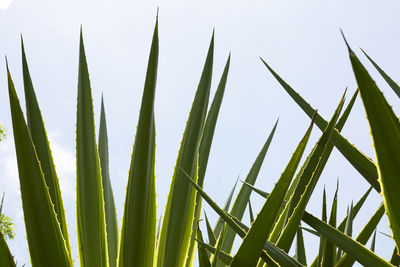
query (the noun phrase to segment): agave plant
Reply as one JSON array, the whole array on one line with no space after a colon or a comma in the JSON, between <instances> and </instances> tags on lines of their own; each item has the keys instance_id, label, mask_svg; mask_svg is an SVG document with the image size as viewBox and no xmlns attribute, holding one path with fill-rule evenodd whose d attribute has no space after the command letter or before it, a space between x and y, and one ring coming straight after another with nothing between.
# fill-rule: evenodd
<instances>
[{"instance_id":1,"label":"agave plant","mask_svg":"<svg viewBox=\"0 0 400 267\"><path fill-rule=\"evenodd\" d=\"M245 179L236 198L231 205L236 183L223 209L202 189L215 128L225 89L230 63L229 56L210 108L208 106L213 68L214 33L211 40L198 87L186 125L173 174L165 211L157 228L155 173L155 120L154 104L158 67L158 19L153 34L138 123L132 154L126 191L122 226L119 231L109 172L108 140L104 100L102 99L98 142L95 135L92 94L82 32L80 38L76 136L77 231L80 266L193 266L197 249L199 266L307 266L303 230L320 237L319 253L309 266L350 266L356 261L366 266L388 266L399 265L398 247L400 243L400 198L396 195L399 185L400 122L353 51L349 48L350 59L359 88L355 92L344 111L344 94L330 120L325 120L262 59L265 66L312 120L271 192L265 192L254 185L277 127L276 122ZM26 121L7 65L9 95L25 225L32 266L73 266L73 261L66 219L57 176L43 120L30 75L23 43L21 39L26 111ZM347 216L337 226L337 190L334 195L329 220L327 214L326 193L323 191L322 216L321 220L307 212L306 208L334 147L338 149L360 173L371 186L355 205L349 205ZM377 159L376 163L367 157L340 134L359 92L362 98L370 125ZM365 245L386 212L396 244L390 263L374 253L375 240L369 250ZM373 188L381 194L384 201L356 238L352 238L353 221ZM213 229L205 214L208 242L204 238L199 226L203 198L220 217ZM301 167L297 170L315 124L322 130L322 134ZM0 231L0 266L16 266L1 231ZM266 199L256 218L250 204L250 195L254 191ZM370 59L396 92L400 92L400 88ZM231 255L236 234L243 239L236 253ZM250 214L251 227L241 221L248 205ZM295 256L289 255L295 239ZM302 221L312 228L302 227Z\"/></svg>"}]
</instances>

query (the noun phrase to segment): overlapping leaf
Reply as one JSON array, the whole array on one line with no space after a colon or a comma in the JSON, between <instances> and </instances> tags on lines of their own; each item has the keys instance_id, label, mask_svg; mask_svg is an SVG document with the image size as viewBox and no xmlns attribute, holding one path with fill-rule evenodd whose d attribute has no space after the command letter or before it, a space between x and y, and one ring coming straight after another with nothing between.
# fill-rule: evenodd
<instances>
[{"instance_id":1,"label":"overlapping leaf","mask_svg":"<svg viewBox=\"0 0 400 267\"><path fill-rule=\"evenodd\" d=\"M332 135L332 141L338 149L345 157L376 190L380 193L380 188L379 184L377 180L378 176L376 165L353 145L346 139L335 129ZM265 65L282 86L292 98L303 110L309 117L313 116L315 110L292 88L263 60L262 60ZM315 122L318 127L322 130L326 127L327 123L321 116L317 115Z\"/></svg>"},{"instance_id":2,"label":"overlapping leaf","mask_svg":"<svg viewBox=\"0 0 400 267\"><path fill-rule=\"evenodd\" d=\"M259 153L248 174L245 181L246 182L253 185L257 178L258 174L263 162L275 132L277 125L278 121L277 120L264 145ZM243 184L237 196L231 209L230 214L235 217L239 220L241 220L250 197L251 191L248 187ZM236 235L235 231L230 227L226 227L226 232L224 235L225 237L222 244L222 250L228 253L231 251L233 244L234 239ZM223 266L222 262L221 264L216 265L219 267Z\"/></svg>"},{"instance_id":3,"label":"overlapping leaf","mask_svg":"<svg viewBox=\"0 0 400 267\"><path fill-rule=\"evenodd\" d=\"M264 205L259 213L257 217L242 243L232 262L231 266L251 266L256 265L275 221L279 211L286 192L291 182L302 156L311 133L313 122L312 122L305 135L300 142L281 176L271 193L267 198Z\"/></svg>"},{"instance_id":4,"label":"overlapping leaf","mask_svg":"<svg viewBox=\"0 0 400 267\"><path fill-rule=\"evenodd\" d=\"M398 118L377 86L352 50L348 46L350 59L364 105L371 130L378 167L379 181L381 185L385 208L397 247L400 248L400 195L398 191L400 187L400 181L399 177L400 169L400 123Z\"/></svg>"},{"instance_id":5,"label":"overlapping leaf","mask_svg":"<svg viewBox=\"0 0 400 267\"><path fill-rule=\"evenodd\" d=\"M154 258L156 239L156 199L155 176L155 133L154 110L154 102L157 76L158 54L158 22L156 22L153 37L142 99L138 125L134 144L129 172L121 234L120 252L118 258L119 266L152 266Z\"/></svg>"},{"instance_id":6,"label":"overlapping leaf","mask_svg":"<svg viewBox=\"0 0 400 267\"><path fill-rule=\"evenodd\" d=\"M13 128L15 148L16 152L19 176L21 194L28 244L32 265L37 266L51 266L70 267L72 263L55 211L53 207L38 157L22 112L20 105L10 73L7 66L8 85L10 106Z\"/></svg>"},{"instance_id":7,"label":"overlapping leaf","mask_svg":"<svg viewBox=\"0 0 400 267\"><path fill-rule=\"evenodd\" d=\"M27 119L27 123L32 140L42 169L46 184L48 188L51 200L54 205L54 209L57 215L57 219L60 224L62 233L66 243L69 254L71 255L71 250L63 203L57 175L53 160L45 127L39 106L34 89L29 70L22 38L21 37L22 60L23 74L25 98Z\"/></svg>"},{"instance_id":8,"label":"overlapping leaf","mask_svg":"<svg viewBox=\"0 0 400 267\"><path fill-rule=\"evenodd\" d=\"M229 55L221 78L216 92L206 119L203 131L199 148L199 155L198 184L203 187L204 180L213 138L216 124L224 93L228 75L230 63L230 55ZM202 199L200 195L196 194L196 200L195 213L193 223L193 227L192 231L197 233L197 222L200 218L201 210L202 205L200 204ZM194 239L191 239L186 266L188 267L192 266L193 261L194 257L195 245L196 244Z\"/></svg>"},{"instance_id":9,"label":"overlapping leaf","mask_svg":"<svg viewBox=\"0 0 400 267\"><path fill-rule=\"evenodd\" d=\"M363 50L362 51L368 59L373 65L381 75L384 79L397 95L399 98L400 96L400 86L388 75L385 72L367 53Z\"/></svg>"},{"instance_id":10,"label":"overlapping leaf","mask_svg":"<svg viewBox=\"0 0 400 267\"><path fill-rule=\"evenodd\" d=\"M16 267L16 265L9 249L7 244L5 240L4 234L0 231L0 266L7 267Z\"/></svg>"},{"instance_id":11,"label":"overlapping leaf","mask_svg":"<svg viewBox=\"0 0 400 267\"><path fill-rule=\"evenodd\" d=\"M195 200L195 191L185 179L182 169L197 180L198 174L198 157L199 145L207 110L211 82L213 61L214 39L213 35L209 48L206 60L200 81L185 130L179 151L168 197L162 224L157 255L157 266L162 266L166 267L173 266L181 266L185 263L189 247L191 236L192 224L194 216Z\"/></svg>"},{"instance_id":12,"label":"overlapping leaf","mask_svg":"<svg viewBox=\"0 0 400 267\"><path fill-rule=\"evenodd\" d=\"M102 177L103 193L104 202L105 216L107 239L108 252L109 258L109 263L110 267L114 267L117 265L118 249L119 242L118 241L118 225L115 204L112 187L110 179L109 170L108 138L107 131L106 118L103 98L102 96L101 105L101 109L99 130L99 134L98 147Z\"/></svg>"},{"instance_id":13,"label":"overlapping leaf","mask_svg":"<svg viewBox=\"0 0 400 267\"><path fill-rule=\"evenodd\" d=\"M309 213L305 212L303 216L303 221L304 221L316 230L323 235L333 243L334 243L344 251L348 253L358 261L364 266L371 267L382 266L393 266L371 251L359 243L355 241L343 233L323 222Z\"/></svg>"}]
</instances>

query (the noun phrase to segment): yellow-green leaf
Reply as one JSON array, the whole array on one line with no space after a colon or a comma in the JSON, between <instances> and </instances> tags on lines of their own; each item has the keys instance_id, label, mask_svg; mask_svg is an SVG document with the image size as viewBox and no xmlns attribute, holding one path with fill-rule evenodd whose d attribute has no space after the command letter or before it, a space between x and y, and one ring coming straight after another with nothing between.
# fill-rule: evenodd
<instances>
[{"instance_id":1,"label":"yellow-green leaf","mask_svg":"<svg viewBox=\"0 0 400 267\"><path fill-rule=\"evenodd\" d=\"M118 226L117 217L113 193L109 172L109 162L108 145L108 141L106 119L103 97L102 96L101 105L101 109L99 131L99 136L98 145L100 162L102 178L103 192L106 225L107 241L108 252L109 258L109 263L110 267L114 267L117 265L118 249L119 242L118 241Z\"/></svg>"},{"instance_id":2,"label":"yellow-green leaf","mask_svg":"<svg viewBox=\"0 0 400 267\"><path fill-rule=\"evenodd\" d=\"M20 105L10 73L7 66L9 97L13 128L15 148L16 152L23 210L29 250L32 266L55 266L66 267L72 266L72 262L58 221L56 215L38 158L27 126Z\"/></svg>"},{"instance_id":3,"label":"yellow-green leaf","mask_svg":"<svg viewBox=\"0 0 400 267\"><path fill-rule=\"evenodd\" d=\"M194 216L195 200L195 191L184 177L183 170L197 180L198 172L198 157L199 145L206 115L210 91L213 63L214 39L213 34L209 48L206 60L195 97L186 126L181 143L173 175L164 215L162 223L157 255L157 266L169 267L172 266L183 266L186 260L191 236L192 224Z\"/></svg>"},{"instance_id":4,"label":"yellow-green leaf","mask_svg":"<svg viewBox=\"0 0 400 267\"><path fill-rule=\"evenodd\" d=\"M64 208L59 183L50 148L45 127L39 106L34 89L29 70L26 57L23 41L21 36L22 63L24 86L26 107L27 123L34 146L44 175L45 181L49 191L51 201L54 205L54 208L57 215L57 219L60 224L62 233L66 243L69 254L71 255L71 250Z\"/></svg>"}]
</instances>

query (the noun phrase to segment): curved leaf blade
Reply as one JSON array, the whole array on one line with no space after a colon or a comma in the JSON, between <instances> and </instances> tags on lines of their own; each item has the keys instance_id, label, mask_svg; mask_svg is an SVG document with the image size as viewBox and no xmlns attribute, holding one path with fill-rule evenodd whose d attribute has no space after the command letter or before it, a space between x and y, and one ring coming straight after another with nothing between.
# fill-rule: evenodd
<instances>
[{"instance_id":1,"label":"curved leaf blade","mask_svg":"<svg viewBox=\"0 0 400 267\"><path fill-rule=\"evenodd\" d=\"M29 250L32 265L37 266L47 266L45 265L65 267L72 266L72 262L53 207L38 157L22 112L20 105L10 73L7 66L9 97L13 128L15 148L16 152L23 210Z\"/></svg>"}]
</instances>

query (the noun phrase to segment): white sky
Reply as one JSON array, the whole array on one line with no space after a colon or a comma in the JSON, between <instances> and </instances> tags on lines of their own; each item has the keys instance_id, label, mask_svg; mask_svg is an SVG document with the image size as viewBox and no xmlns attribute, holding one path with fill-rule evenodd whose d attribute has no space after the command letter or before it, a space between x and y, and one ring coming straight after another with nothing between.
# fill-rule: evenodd
<instances>
[{"instance_id":1,"label":"white sky","mask_svg":"<svg viewBox=\"0 0 400 267\"><path fill-rule=\"evenodd\" d=\"M215 67L212 95L220 78L228 53L232 52L231 70L211 152L204 189L222 206L238 175L244 179L276 119L280 117L279 125L256 184L260 188L270 191L309 124L309 119L288 96L259 60L260 55L290 84L326 118L330 117L345 88L349 87L348 100L356 88L346 49L338 28L343 29L350 43L367 67L399 115L399 100L357 48L364 48L395 80L400 81L398 70L399 54L399 1L336 1L328 3L321 1L202 1L198 3L174 1L137 4L133 1L81 1L15 0L7 10L0 10L0 55L7 55L11 71L21 102L24 103L21 68L20 34L23 34L30 69L39 102L49 135L64 199L74 255L76 258L75 159L75 132L79 29L82 24L93 91L96 122L99 118L101 92L104 92L109 136L111 178L120 222L122 214L129 165L156 11L160 6L159 23L160 53L156 101L157 161L156 167L159 214L164 207L178 150L185 124L198 82L213 28L215 27ZM8 243L20 265L29 262L20 196L9 109L5 66L4 62L0 67L0 121L8 130L6 140L0 144L0 192L6 192L4 212L13 219L17 226L17 238ZM359 198L369 186L338 151L334 151L306 210L320 217L322 189L326 184L330 205L338 176L340 181L338 219L342 219L350 202ZM362 104L359 98L342 133L368 155L373 157L372 143ZM354 224L356 234L375 211L381 200L374 191ZM387 236L377 234L377 253L386 258L390 257L394 244ZM312 261L318 249L318 240L305 232L308 261ZM259 210L264 201L253 194L252 201L254 209ZM320 131L315 127L306 154L320 135ZM390 234L386 218L377 229ZM213 225L217 216L204 205ZM244 221L248 223L247 212Z\"/></svg>"}]
</instances>

